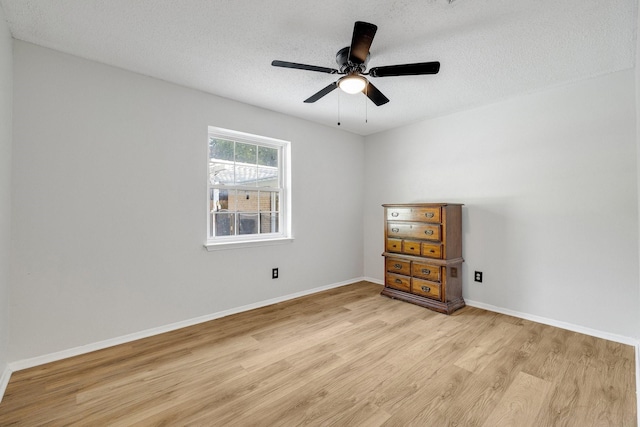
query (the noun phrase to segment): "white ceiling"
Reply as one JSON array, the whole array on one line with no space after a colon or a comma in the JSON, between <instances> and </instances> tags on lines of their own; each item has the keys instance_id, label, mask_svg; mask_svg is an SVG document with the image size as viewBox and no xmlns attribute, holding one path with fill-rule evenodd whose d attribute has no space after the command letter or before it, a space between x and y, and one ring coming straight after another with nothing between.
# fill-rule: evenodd
<instances>
[{"instance_id":1,"label":"white ceiling","mask_svg":"<svg viewBox=\"0 0 640 427\"><path fill-rule=\"evenodd\" d=\"M0 0L11 30L15 38L257 106L335 127L340 113L341 129L364 135L548 87L633 67L635 59L637 0L453 0L376 0L361 1L327 0L317 1L285 0ZM372 82L392 101L378 108L362 94L348 95L337 90L313 104L306 104L302 101L336 79L335 75L271 67L272 59L336 68L335 53L350 44L354 22L361 19L379 26L370 51L369 67L439 60L442 67L438 75L371 78Z\"/></svg>"}]
</instances>

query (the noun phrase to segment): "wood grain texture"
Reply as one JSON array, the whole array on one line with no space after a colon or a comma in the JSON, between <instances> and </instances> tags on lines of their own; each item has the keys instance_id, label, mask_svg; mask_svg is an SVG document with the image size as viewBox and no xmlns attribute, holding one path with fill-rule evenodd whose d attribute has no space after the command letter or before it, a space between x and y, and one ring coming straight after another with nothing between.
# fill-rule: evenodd
<instances>
[{"instance_id":1,"label":"wood grain texture","mask_svg":"<svg viewBox=\"0 0 640 427\"><path fill-rule=\"evenodd\" d=\"M14 373L0 407L0 425L52 426L73 425L114 425L296 426L301 425L375 426L512 426L636 426L634 351L632 347L467 306L449 316L379 296L380 286L362 282L231 316L111 348Z\"/></svg>"}]
</instances>

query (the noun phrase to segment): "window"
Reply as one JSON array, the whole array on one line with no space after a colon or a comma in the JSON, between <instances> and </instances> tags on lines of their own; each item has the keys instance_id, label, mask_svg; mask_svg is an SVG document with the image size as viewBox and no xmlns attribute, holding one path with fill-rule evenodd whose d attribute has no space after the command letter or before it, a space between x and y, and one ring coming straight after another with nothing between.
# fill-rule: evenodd
<instances>
[{"instance_id":1,"label":"window","mask_svg":"<svg viewBox=\"0 0 640 427\"><path fill-rule=\"evenodd\" d=\"M273 242L291 238L290 227L290 209L289 172L290 142L218 128L209 127L208 172L208 225L207 248L214 248L228 244L264 242Z\"/></svg>"}]
</instances>

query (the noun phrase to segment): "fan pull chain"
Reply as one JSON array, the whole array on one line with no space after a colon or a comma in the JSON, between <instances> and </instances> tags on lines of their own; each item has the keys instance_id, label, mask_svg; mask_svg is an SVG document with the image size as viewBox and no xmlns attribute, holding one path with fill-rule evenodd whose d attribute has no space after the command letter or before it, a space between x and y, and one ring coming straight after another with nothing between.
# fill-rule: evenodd
<instances>
[{"instance_id":1,"label":"fan pull chain","mask_svg":"<svg viewBox=\"0 0 640 427\"><path fill-rule=\"evenodd\" d=\"M337 125L339 126L341 125L340 120L340 101L341 95L342 94L338 93L338 120Z\"/></svg>"},{"instance_id":2,"label":"fan pull chain","mask_svg":"<svg viewBox=\"0 0 640 427\"><path fill-rule=\"evenodd\" d=\"M368 123L368 90L369 84L368 81L365 87L365 95L366 95L364 100L365 104L365 123Z\"/></svg>"}]
</instances>

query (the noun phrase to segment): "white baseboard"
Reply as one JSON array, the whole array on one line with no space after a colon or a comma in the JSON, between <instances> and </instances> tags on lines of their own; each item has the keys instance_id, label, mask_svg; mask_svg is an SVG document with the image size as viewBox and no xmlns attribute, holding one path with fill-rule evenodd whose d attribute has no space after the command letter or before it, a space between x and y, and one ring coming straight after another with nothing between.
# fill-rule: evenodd
<instances>
[{"instance_id":1,"label":"white baseboard","mask_svg":"<svg viewBox=\"0 0 640 427\"><path fill-rule=\"evenodd\" d=\"M0 376L0 401L1 403L3 397L4 397L5 392L10 380L12 372L8 364L5 363L1 373Z\"/></svg>"},{"instance_id":2,"label":"white baseboard","mask_svg":"<svg viewBox=\"0 0 640 427\"><path fill-rule=\"evenodd\" d=\"M359 282L366 279L361 277L346 281L323 286L295 293L250 304L219 312L142 331L61 351L32 358L12 362L8 364L9 375L13 372L80 355L126 343L187 327L235 314L313 294L335 288Z\"/></svg>"},{"instance_id":3,"label":"white baseboard","mask_svg":"<svg viewBox=\"0 0 640 427\"><path fill-rule=\"evenodd\" d=\"M374 283L374 284L383 285L384 285L384 281L379 279L375 279L370 277L365 277L361 279L363 280Z\"/></svg>"},{"instance_id":4,"label":"white baseboard","mask_svg":"<svg viewBox=\"0 0 640 427\"><path fill-rule=\"evenodd\" d=\"M629 345L635 346L639 343L636 339L589 328L569 323L543 317L520 312L491 305L480 302L465 299L466 305L483 309L536 322L587 335Z\"/></svg>"}]
</instances>

